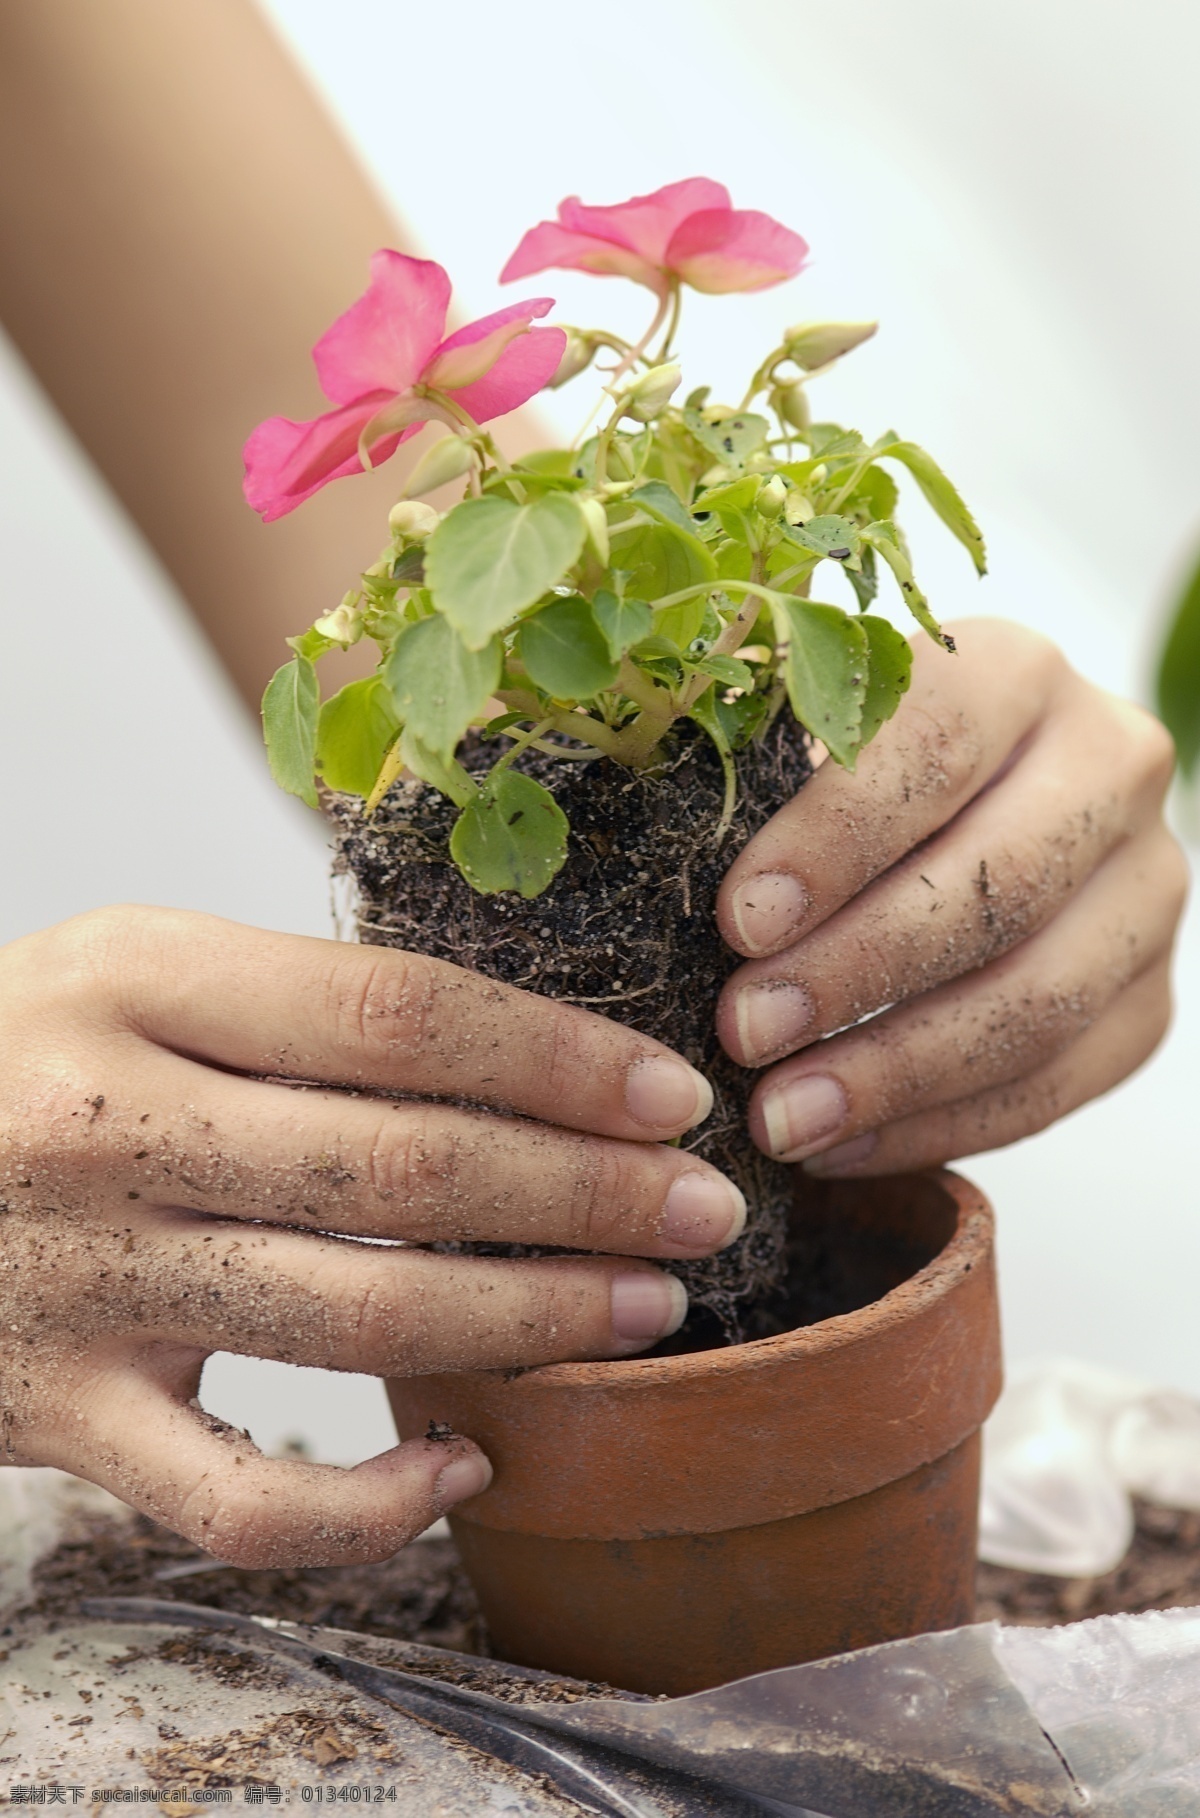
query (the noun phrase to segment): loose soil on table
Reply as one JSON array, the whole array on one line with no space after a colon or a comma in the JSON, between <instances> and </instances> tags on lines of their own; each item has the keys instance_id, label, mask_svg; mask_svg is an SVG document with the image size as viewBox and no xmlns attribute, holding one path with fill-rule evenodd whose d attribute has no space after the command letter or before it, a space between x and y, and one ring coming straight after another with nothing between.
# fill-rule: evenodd
<instances>
[{"instance_id":1,"label":"loose soil on table","mask_svg":"<svg viewBox=\"0 0 1200 1818\"><path fill-rule=\"evenodd\" d=\"M218 1568L163 1580L158 1573L198 1559L194 1546L140 1516L121 1524L98 1516L89 1534L59 1548L36 1569L34 1614L69 1621L85 1597L137 1596L204 1604L241 1613L326 1626L479 1656L488 1653L486 1631L451 1540L418 1542L382 1565L261 1571ZM1200 1604L1200 1514L1138 1503L1135 1541L1125 1560L1112 1572L1098 1578L1066 1579L979 1564L977 1619L1046 1627L1097 1615ZM396 1660L408 1670L421 1670L419 1663Z\"/></svg>"}]
</instances>

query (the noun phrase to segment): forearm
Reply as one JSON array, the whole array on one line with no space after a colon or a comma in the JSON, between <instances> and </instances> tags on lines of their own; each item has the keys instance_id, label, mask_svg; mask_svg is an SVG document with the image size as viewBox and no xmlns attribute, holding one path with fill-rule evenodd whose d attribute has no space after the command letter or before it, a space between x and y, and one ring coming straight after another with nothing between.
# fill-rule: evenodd
<instances>
[{"instance_id":1,"label":"forearm","mask_svg":"<svg viewBox=\"0 0 1200 1818\"><path fill-rule=\"evenodd\" d=\"M383 473L331 487L302 513L264 529L242 500L240 450L251 427L274 410L303 418L322 409L306 350L361 289L372 250L405 239L306 84L249 0L163 6L159 0L37 0L0 9L0 317L36 375L180 588L247 702L254 706L283 654L281 639L333 604L385 536L385 511L402 484L403 456Z\"/></svg>"}]
</instances>

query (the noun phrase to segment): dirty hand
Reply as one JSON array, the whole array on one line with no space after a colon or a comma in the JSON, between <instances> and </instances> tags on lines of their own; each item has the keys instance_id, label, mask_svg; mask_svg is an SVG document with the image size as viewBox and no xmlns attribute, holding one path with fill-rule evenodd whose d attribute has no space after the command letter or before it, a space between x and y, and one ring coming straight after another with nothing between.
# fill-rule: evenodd
<instances>
[{"instance_id":1,"label":"dirty hand","mask_svg":"<svg viewBox=\"0 0 1200 1818\"><path fill-rule=\"evenodd\" d=\"M677 1328L687 1303L678 1281L634 1257L696 1258L733 1239L745 1218L739 1192L706 1164L664 1143L707 1116L712 1094L699 1074L654 1042L606 1020L411 954L270 934L194 914L127 909L98 911L0 951L0 1311L5 1333L0 1382L6 1462L56 1465L99 1483L220 1557L243 1565L344 1563L387 1557L449 1507L487 1487L491 1467L468 1439L410 1441L351 1470L266 1460L242 1434L205 1415L195 1400L206 1355L221 1350L379 1376L629 1355ZM612 1254L527 1260L489 1259L362 1243L360 1238L515 1240Z\"/></svg>"},{"instance_id":2,"label":"dirty hand","mask_svg":"<svg viewBox=\"0 0 1200 1818\"><path fill-rule=\"evenodd\" d=\"M957 657L918 641L911 691L851 776L830 763L747 846L730 869L719 900L720 928L733 949L751 959L730 977L719 1007L720 1038L736 1061L768 1068L753 1094L751 1130L761 1149L819 1175L868 1175L919 1168L1017 1141L1115 1085L1150 1055L1169 1024L1169 954L1186 893L1186 864L1161 815L1173 763L1170 740L1156 719L1084 681L1047 640L1013 623L977 619L954 627Z\"/></svg>"}]
</instances>

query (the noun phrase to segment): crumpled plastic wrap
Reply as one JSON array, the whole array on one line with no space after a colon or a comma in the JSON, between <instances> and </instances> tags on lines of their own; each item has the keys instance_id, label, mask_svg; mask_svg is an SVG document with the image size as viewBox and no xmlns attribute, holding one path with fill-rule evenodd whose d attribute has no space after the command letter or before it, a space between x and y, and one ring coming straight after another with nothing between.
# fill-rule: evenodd
<instances>
[{"instance_id":1,"label":"crumpled plastic wrap","mask_svg":"<svg viewBox=\"0 0 1200 1818\"><path fill-rule=\"evenodd\" d=\"M103 1767L118 1777L131 1741L131 1706L147 1741L170 1732L189 1761L211 1733L227 1776L246 1772L227 1755L227 1736L251 1743L272 1717L298 1715L361 1739L357 1761L344 1748L336 1776L362 1777L366 1733L398 1744L410 1771L397 1809L421 1818L435 1805L450 1818L476 1818L500 1794L494 1763L518 1768L511 1809L533 1818L561 1810L561 1795L606 1818L909 1818L993 1818L1002 1813L1043 1818L1200 1818L1200 1608L1101 1618L1052 1630L982 1624L780 1670L679 1700L566 1698L559 1681L552 1702L524 1699L521 1684L547 1677L500 1667L505 1696L474 1688L469 1660L435 1650L144 1599L110 1599L88 1604L85 1622L22 1641L8 1698L9 1752L61 1780ZM77 1683L86 1656L96 1663L95 1721L86 1740L53 1721L65 1685ZM271 1758L270 1779L309 1778L303 1754ZM208 1697L203 1678L207 1647L220 1700ZM194 1634L182 1650L162 1644L182 1629ZM163 1663L188 1662L172 1683ZM231 1681L229 1662L238 1662L242 1691Z\"/></svg>"},{"instance_id":2,"label":"crumpled plastic wrap","mask_svg":"<svg viewBox=\"0 0 1200 1818\"><path fill-rule=\"evenodd\" d=\"M985 1429L979 1556L997 1565L1067 1576L1096 1576L1115 1568L1133 1539L1133 1495L1173 1508L1200 1509L1200 1402L1142 1381L1073 1360L1054 1360L1014 1371Z\"/></svg>"}]
</instances>

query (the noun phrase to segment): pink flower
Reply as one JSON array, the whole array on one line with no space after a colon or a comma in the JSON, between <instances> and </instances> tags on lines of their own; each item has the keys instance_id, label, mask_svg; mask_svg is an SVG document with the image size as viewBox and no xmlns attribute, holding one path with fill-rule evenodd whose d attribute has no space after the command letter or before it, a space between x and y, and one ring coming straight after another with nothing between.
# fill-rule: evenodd
<instances>
[{"instance_id":1,"label":"pink flower","mask_svg":"<svg viewBox=\"0 0 1200 1818\"><path fill-rule=\"evenodd\" d=\"M805 241L764 213L732 209L727 189L705 178L693 178L611 207L587 207L574 196L560 203L557 222L543 222L527 232L500 276L504 283L554 266L629 277L661 294L671 280L681 280L702 292L717 293L763 289L798 273L809 250Z\"/></svg>"},{"instance_id":2,"label":"pink flower","mask_svg":"<svg viewBox=\"0 0 1200 1818\"><path fill-rule=\"evenodd\" d=\"M312 352L323 391L336 407L314 421L298 423L276 416L260 424L245 444L244 496L266 523L287 514L333 479L364 470L363 450L377 466L427 421L448 415L426 391L443 392L476 424L513 411L544 386L557 369L567 341L563 329L532 329L530 325L553 306L553 299L539 298L517 304L477 321L443 339L451 286L443 267L384 249L373 255L368 290L320 338Z\"/></svg>"}]
</instances>

